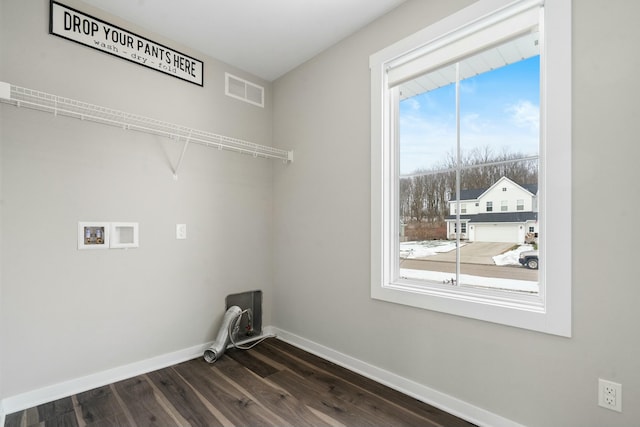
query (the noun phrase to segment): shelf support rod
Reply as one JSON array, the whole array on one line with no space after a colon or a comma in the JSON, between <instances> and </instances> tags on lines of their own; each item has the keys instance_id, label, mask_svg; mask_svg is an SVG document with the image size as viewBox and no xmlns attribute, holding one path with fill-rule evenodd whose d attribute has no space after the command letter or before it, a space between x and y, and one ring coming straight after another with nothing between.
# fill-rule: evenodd
<instances>
[{"instance_id":1,"label":"shelf support rod","mask_svg":"<svg viewBox=\"0 0 640 427\"><path fill-rule=\"evenodd\" d=\"M189 134L186 139L181 153L173 172L173 176L174 180L178 180L178 171L180 167L189 144L192 132L193 131L189 131Z\"/></svg>"}]
</instances>

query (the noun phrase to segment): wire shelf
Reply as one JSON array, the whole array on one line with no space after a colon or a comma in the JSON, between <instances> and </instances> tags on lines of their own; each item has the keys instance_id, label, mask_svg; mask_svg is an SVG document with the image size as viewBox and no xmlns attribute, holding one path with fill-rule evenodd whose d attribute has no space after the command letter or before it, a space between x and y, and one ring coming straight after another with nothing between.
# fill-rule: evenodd
<instances>
[{"instance_id":1,"label":"wire shelf","mask_svg":"<svg viewBox=\"0 0 640 427\"><path fill-rule=\"evenodd\" d=\"M63 116L70 117L147 133L185 142L185 150L188 143L194 143L212 148L229 150L258 157L270 159L279 159L285 162L293 162L293 151L289 151L254 143L239 139L190 128L138 115L128 113L59 96L0 82L0 101L19 107L24 107Z\"/></svg>"}]
</instances>

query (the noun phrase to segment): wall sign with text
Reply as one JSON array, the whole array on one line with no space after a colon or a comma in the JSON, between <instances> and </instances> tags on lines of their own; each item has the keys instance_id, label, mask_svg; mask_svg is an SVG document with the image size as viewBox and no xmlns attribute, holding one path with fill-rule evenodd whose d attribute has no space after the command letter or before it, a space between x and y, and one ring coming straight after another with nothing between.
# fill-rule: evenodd
<instances>
[{"instance_id":1,"label":"wall sign with text","mask_svg":"<svg viewBox=\"0 0 640 427\"><path fill-rule=\"evenodd\" d=\"M51 0L50 5L50 34L58 36L96 49L198 85L203 86L203 62L123 29Z\"/></svg>"}]
</instances>

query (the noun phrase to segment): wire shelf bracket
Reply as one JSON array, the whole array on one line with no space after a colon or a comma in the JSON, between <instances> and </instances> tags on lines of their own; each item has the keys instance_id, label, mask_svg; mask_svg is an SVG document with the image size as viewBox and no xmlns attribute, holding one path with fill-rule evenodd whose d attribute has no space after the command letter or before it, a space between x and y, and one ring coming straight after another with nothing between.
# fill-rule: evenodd
<instances>
[{"instance_id":1,"label":"wire shelf bracket","mask_svg":"<svg viewBox=\"0 0 640 427\"><path fill-rule=\"evenodd\" d=\"M228 150L268 159L278 159L286 163L293 162L293 152L268 146L262 145L239 139L190 128L138 115L132 114L46 93L9 84L4 82L0 82L0 102L41 111L52 113L56 116L60 115L122 128L126 130L132 130L169 138L177 142L184 140L183 148L176 164L173 168L173 175L175 180L189 144L193 143L221 150Z\"/></svg>"},{"instance_id":2,"label":"wire shelf bracket","mask_svg":"<svg viewBox=\"0 0 640 427\"><path fill-rule=\"evenodd\" d=\"M178 178L178 171L182 163L185 154L189 144L191 136L191 132L190 132L184 143L180 156L176 165L173 169L173 176L176 181Z\"/></svg>"}]
</instances>

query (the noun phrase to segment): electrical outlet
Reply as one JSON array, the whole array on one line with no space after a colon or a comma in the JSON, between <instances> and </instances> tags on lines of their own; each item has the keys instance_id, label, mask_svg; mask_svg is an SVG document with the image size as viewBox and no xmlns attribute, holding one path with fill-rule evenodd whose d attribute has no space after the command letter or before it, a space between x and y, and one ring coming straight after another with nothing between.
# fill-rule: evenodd
<instances>
[{"instance_id":1,"label":"electrical outlet","mask_svg":"<svg viewBox=\"0 0 640 427\"><path fill-rule=\"evenodd\" d=\"M187 237L187 235L186 224L176 224L176 239L186 239Z\"/></svg>"},{"instance_id":2,"label":"electrical outlet","mask_svg":"<svg viewBox=\"0 0 640 427\"><path fill-rule=\"evenodd\" d=\"M622 412L622 388L621 384L601 379L598 379L598 402L599 406L619 412Z\"/></svg>"}]
</instances>

